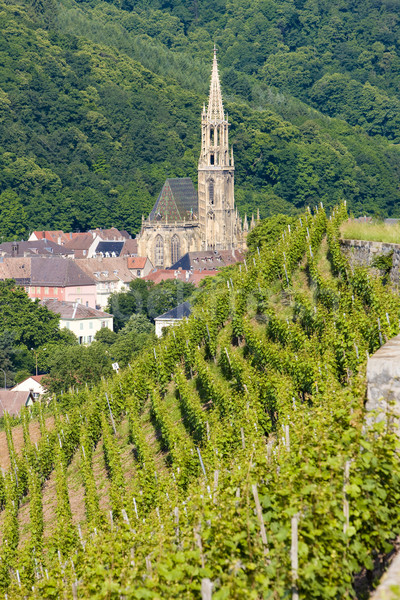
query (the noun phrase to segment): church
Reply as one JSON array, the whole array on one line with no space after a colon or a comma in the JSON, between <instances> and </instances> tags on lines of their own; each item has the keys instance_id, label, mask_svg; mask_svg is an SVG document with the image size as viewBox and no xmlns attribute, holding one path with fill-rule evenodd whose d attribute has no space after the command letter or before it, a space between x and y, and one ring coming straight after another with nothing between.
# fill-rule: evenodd
<instances>
[{"instance_id":1,"label":"church","mask_svg":"<svg viewBox=\"0 0 400 600\"><path fill-rule=\"evenodd\" d=\"M156 268L171 268L183 255L189 252L232 250L246 250L246 239L249 228L247 217L242 221L235 208L234 197L234 164L233 149L229 147L229 125L227 116L224 112L215 47L214 52L208 107L204 105L201 117L201 151L198 166L198 192L190 178L175 178L167 179L148 218L142 220L142 229L138 236L138 255L148 257ZM255 223L253 217L250 228L254 227Z\"/></svg>"}]
</instances>

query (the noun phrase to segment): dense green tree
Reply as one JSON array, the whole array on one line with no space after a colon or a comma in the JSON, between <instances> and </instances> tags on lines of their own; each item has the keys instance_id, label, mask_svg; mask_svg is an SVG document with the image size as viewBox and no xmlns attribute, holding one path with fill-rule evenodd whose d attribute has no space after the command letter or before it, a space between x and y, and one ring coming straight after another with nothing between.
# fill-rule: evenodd
<instances>
[{"instance_id":1,"label":"dense green tree","mask_svg":"<svg viewBox=\"0 0 400 600\"><path fill-rule=\"evenodd\" d=\"M0 235L1 241L8 241L17 239L21 239L26 235L28 228L28 218L24 207L17 193L11 190L7 190L0 194Z\"/></svg>"},{"instance_id":2,"label":"dense green tree","mask_svg":"<svg viewBox=\"0 0 400 600\"><path fill-rule=\"evenodd\" d=\"M14 370L14 360L15 356L14 335L9 331L2 331L0 334L0 380L1 382L0 387L11 387L14 382L15 371Z\"/></svg>"},{"instance_id":3,"label":"dense green tree","mask_svg":"<svg viewBox=\"0 0 400 600\"><path fill-rule=\"evenodd\" d=\"M136 334L144 334L154 333L154 326L147 318L144 314L138 313L133 313L130 317L123 328L120 332L121 335Z\"/></svg>"},{"instance_id":4,"label":"dense green tree","mask_svg":"<svg viewBox=\"0 0 400 600\"><path fill-rule=\"evenodd\" d=\"M16 285L13 280L0 281L0 333L7 331L13 333L15 344L23 344L28 348L36 348L49 340L60 338L60 331L58 327L59 321L59 317L40 304L38 300L32 301L22 287Z\"/></svg>"},{"instance_id":5,"label":"dense green tree","mask_svg":"<svg viewBox=\"0 0 400 600\"><path fill-rule=\"evenodd\" d=\"M50 393L58 393L73 386L79 386L86 383L90 384L96 382L103 376L107 376L112 372L110 356L104 352L104 348L102 343L94 342L88 347L82 345L74 346L66 346L55 349L48 361L49 367L49 374L45 379L45 384Z\"/></svg>"},{"instance_id":6,"label":"dense green tree","mask_svg":"<svg viewBox=\"0 0 400 600\"><path fill-rule=\"evenodd\" d=\"M100 330L96 332L95 336L95 340L101 343L107 347L111 346L116 342L117 338L117 334L113 331L107 328L101 328Z\"/></svg>"},{"instance_id":7,"label":"dense green tree","mask_svg":"<svg viewBox=\"0 0 400 600\"><path fill-rule=\"evenodd\" d=\"M108 302L107 311L114 315L114 327L116 331L120 330L124 325L129 323L130 315L139 314L143 314L147 319L152 320L157 316L180 304L189 298L195 291L193 284L175 280L167 280L156 285L152 282L138 278L129 283L129 290L126 292L115 293L111 295Z\"/></svg>"}]
</instances>

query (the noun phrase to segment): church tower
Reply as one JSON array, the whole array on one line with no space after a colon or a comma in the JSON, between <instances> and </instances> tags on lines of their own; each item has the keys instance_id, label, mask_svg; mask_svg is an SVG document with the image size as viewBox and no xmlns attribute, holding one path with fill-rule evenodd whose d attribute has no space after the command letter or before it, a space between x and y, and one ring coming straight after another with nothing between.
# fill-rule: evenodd
<instances>
[{"instance_id":1,"label":"church tower","mask_svg":"<svg viewBox=\"0 0 400 600\"><path fill-rule=\"evenodd\" d=\"M198 168L198 215L200 230L202 250L228 250L237 247L238 223L235 212L234 199L234 168L233 153L230 149L228 137L229 125L227 116L224 112L219 77L216 50L214 46L214 53L208 107L204 105L201 117L202 138L201 143L201 151Z\"/></svg>"}]
</instances>

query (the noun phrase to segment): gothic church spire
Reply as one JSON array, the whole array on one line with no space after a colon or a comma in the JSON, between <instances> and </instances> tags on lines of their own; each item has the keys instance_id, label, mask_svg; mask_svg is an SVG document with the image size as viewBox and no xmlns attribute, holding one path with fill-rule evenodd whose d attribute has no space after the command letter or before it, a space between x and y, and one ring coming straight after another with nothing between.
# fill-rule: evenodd
<instances>
[{"instance_id":1,"label":"gothic church spire","mask_svg":"<svg viewBox=\"0 0 400 600\"><path fill-rule=\"evenodd\" d=\"M218 66L216 52L216 48L214 45L214 54L211 78L209 98L208 106L207 111L207 117L209 121L224 121L224 114L221 90L218 70Z\"/></svg>"}]
</instances>

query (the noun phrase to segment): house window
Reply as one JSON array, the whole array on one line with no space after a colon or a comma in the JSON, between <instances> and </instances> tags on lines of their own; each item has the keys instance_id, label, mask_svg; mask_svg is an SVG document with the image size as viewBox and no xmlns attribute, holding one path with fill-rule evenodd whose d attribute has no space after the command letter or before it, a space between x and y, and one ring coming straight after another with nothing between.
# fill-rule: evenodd
<instances>
[{"instance_id":1,"label":"house window","mask_svg":"<svg viewBox=\"0 0 400 600\"><path fill-rule=\"evenodd\" d=\"M93 323L91 320L89 323L89 328L92 329L93 329Z\"/></svg>"},{"instance_id":2,"label":"house window","mask_svg":"<svg viewBox=\"0 0 400 600\"><path fill-rule=\"evenodd\" d=\"M81 321L80 326L80 330L83 330L83 324Z\"/></svg>"},{"instance_id":3,"label":"house window","mask_svg":"<svg viewBox=\"0 0 400 600\"><path fill-rule=\"evenodd\" d=\"M69 322L65 322L65 327L66 329L70 329L70 323Z\"/></svg>"},{"instance_id":4,"label":"house window","mask_svg":"<svg viewBox=\"0 0 400 600\"><path fill-rule=\"evenodd\" d=\"M137 271L137 276L140 277L141 275L141 271L139 268Z\"/></svg>"},{"instance_id":5,"label":"house window","mask_svg":"<svg viewBox=\"0 0 400 600\"><path fill-rule=\"evenodd\" d=\"M92 341L92 336L88 336L87 338L87 342L90 344Z\"/></svg>"},{"instance_id":6,"label":"house window","mask_svg":"<svg viewBox=\"0 0 400 600\"><path fill-rule=\"evenodd\" d=\"M161 235L157 235L156 239L155 250L155 266L160 267L162 267L164 263L164 244L163 239Z\"/></svg>"},{"instance_id":7,"label":"house window","mask_svg":"<svg viewBox=\"0 0 400 600\"><path fill-rule=\"evenodd\" d=\"M84 340L84 337L83 336L79 336L79 339L78 337L79 344L83 344Z\"/></svg>"},{"instance_id":8,"label":"house window","mask_svg":"<svg viewBox=\"0 0 400 600\"><path fill-rule=\"evenodd\" d=\"M172 264L173 264L179 260L180 256L180 241L178 235L175 234L172 238L171 243L171 258Z\"/></svg>"},{"instance_id":9,"label":"house window","mask_svg":"<svg viewBox=\"0 0 400 600\"><path fill-rule=\"evenodd\" d=\"M106 321L102 321L101 324L101 328L103 328L107 327L107 325Z\"/></svg>"},{"instance_id":10,"label":"house window","mask_svg":"<svg viewBox=\"0 0 400 600\"><path fill-rule=\"evenodd\" d=\"M53 289L54 294L57 294L58 293L58 289L59 288L55 287Z\"/></svg>"},{"instance_id":11,"label":"house window","mask_svg":"<svg viewBox=\"0 0 400 600\"><path fill-rule=\"evenodd\" d=\"M81 292L81 288L79 287L76 288L76 293L80 293Z\"/></svg>"},{"instance_id":12,"label":"house window","mask_svg":"<svg viewBox=\"0 0 400 600\"><path fill-rule=\"evenodd\" d=\"M49 287L45 287L44 292L47 296L49 293Z\"/></svg>"},{"instance_id":13,"label":"house window","mask_svg":"<svg viewBox=\"0 0 400 600\"><path fill-rule=\"evenodd\" d=\"M36 287L36 293L39 294L41 293L41 288L40 287Z\"/></svg>"}]
</instances>

